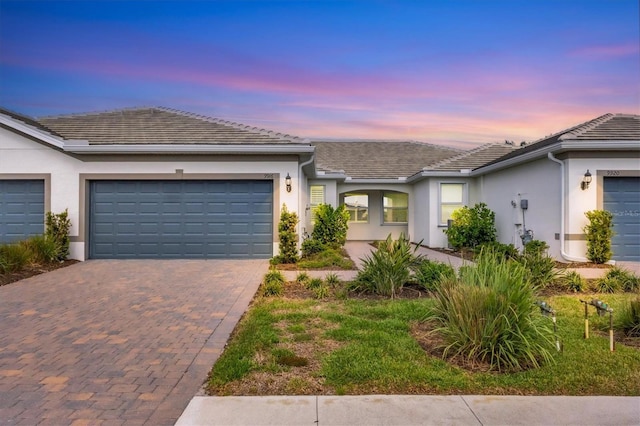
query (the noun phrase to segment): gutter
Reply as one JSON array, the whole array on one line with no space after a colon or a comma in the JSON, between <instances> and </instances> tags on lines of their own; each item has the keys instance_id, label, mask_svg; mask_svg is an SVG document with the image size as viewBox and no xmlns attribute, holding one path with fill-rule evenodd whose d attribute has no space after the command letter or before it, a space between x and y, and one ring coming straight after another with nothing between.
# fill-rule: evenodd
<instances>
[{"instance_id":1,"label":"gutter","mask_svg":"<svg viewBox=\"0 0 640 426\"><path fill-rule=\"evenodd\" d=\"M547 155L548 159L559 164L560 164L561 176L561 204L560 241L561 255L563 259L573 262L588 262L588 259L579 257L572 256L565 252L565 206L566 202L565 189L565 166L564 162L556 158L550 151Z\"/></svg>"}]
</instances>

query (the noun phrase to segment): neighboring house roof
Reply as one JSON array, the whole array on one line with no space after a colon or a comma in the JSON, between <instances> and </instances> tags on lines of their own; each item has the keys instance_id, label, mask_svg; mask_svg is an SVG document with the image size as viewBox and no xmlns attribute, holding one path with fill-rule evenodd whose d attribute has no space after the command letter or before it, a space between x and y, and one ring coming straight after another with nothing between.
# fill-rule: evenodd
<instances>
[{"instance_id":1,"label":"neighboring house roof","mask_svg":"<svg viewBox=\"0 0 640 426\"><path fill-rule=\"evenodd\" d=\"M86 140L89 145L139 145L143 144L160 145L261 145L303 144L308 146L308 141L295 137L231 122L161 107L150 107L148 108L136 108L84 114L44 117L37 119L40 123L68 139Z\"/></svg>"},{"instance_id":2,"label":"neighboring house roof","mask_svg":"<svg viewBox=\"0 0 640 426\"><path fill-rule=\"evenodd\" d=\"M396 179L409 176L429 165L460 154L461 150L449 147L413 141L338 141L312 140L311 144L315 146L317 169L327 171L343 171L345 175L353 179Z\"/></svg>"},{"instance_id":3,"label":"neighboring house roof","mask_svg":"<svg viewBox=\"0 0 640 426\"><path fill-rule=\"evenodd\" d=\"M472 170L507 154L519 148L512 145L504 143L500 144L496 143L489 143L462 153L454 157L449 158L422 169L425 171L451 171Z\"/></svg>"},{"instance_id":4,"label":"neighboring house roof","mask_svg":"<svg viewBox=\"0 0 640 426\"><path fill-rule=\"evenodd\" d=\"M605 149L615 143L622 142L624 146L629 146L628 142L640 142L640 115L622 114L613 114L609 113L599 117L541 139L487 163L483 167L526 156L545 149L551 150L556 146L563 145L565 150L572 147L584 149L583 143L593 142L593 149ZM640 149L640 145L635 145L636 149Z\"/></svg>"}]
</instances>

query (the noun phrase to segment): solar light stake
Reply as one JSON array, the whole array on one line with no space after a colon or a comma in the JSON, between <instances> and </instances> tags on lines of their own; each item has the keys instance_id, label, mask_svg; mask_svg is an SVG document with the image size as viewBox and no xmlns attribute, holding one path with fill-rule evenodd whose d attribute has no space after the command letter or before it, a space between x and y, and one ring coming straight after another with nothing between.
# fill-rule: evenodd
<instances>
[{"instance_id":1,"label":"solar light stake","mask_svg":"<svg viewBox=\"0 0 640 426\"><path fill-rule=\"evenodd\" d=\"M609 311L610 321L609 333L610 343L610 351L613 352L614 350L614 344L613 325L613 321L612 317L613 309L609 308L608 311Z\"/></svg>"},{"instance_id":2,"label":"solar light stake","mask_svg":"<svg viewBox=\"0 0 640 426\"><path fill-rule=\"evenodd\" d=\"M584 304L585 310L585 327L584 338L587 339L589 338L589 329L588 310L588 302L584 300L580 299L580 302Z\"/></svg>"},{"instance_id":3,"label":"solar light stake","mask_svg":"<svg viewBox=\"0 0 640 426\"><path fill-rule=\"evenodd\" d=\"M556 312L550 305L543 301L538 301L534 303L540 308L540 309L543 316L549 316L550 314L553 324L554 332L556 348L559 353L561 350L561 344L558 337L557 331L557 327Z\"/></svg>"}]
</instances>

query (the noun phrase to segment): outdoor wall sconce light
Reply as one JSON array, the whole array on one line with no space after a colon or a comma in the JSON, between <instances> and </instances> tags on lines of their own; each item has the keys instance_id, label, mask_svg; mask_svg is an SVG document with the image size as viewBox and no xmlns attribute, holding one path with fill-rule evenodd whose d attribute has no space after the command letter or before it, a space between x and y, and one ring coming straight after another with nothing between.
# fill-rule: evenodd
<instances>
[{"instance_id":1,"label":"outdoor wall sconce light","mask_svg":"<svg viewBox=\"0 0 640 426\"><path fill-rule=\"evenodd\" d=\"M581 183L581 189L584 190L588 189L589 186L592 180L592 176L588 169L585 174Z\"/></svg>"},{"instance_id":2,"label":"outdoor wall sconce light","mask_svg":"<svg viewBox=\"0 0 640 426\"><path fill-rule=\"evenodd\" d=\"M286 190L287 192L291 192L292 188L292 180L288 172L287 175L285 178L285 182Z\"/></svg>"}]
</instances>

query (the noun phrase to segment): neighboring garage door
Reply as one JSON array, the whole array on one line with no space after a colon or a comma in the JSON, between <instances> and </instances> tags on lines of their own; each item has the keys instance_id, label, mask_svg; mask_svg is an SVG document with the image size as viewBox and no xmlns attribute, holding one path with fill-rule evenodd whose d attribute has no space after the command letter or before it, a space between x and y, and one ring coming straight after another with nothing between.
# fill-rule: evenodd
<instances>
[{"instance_id":1,"label":"neighboring garage door","mask_svg":"<svg viewBox=\"0 0 640 426\"><path fill-rule=\"evenodd\" d=\"M90 187L90 240L89 258L268 258L272 256L273 238L273 181L234 180L230 181L92 181Z\"/></svg>"},{"instance_id":2,"label":"neighboring garage door","mask_svg":"<svg viewBox=\"0 0 640 426\"><path fill-rule=\"evenodd\" d=\"M603 193L604 209L612 213L613 217L614 229L615 234L612 239L613 259L621 261L640 261L640 177L623 177L609 178L605 177L604 182Z\"/></svg>"},{"instance_id":3,"label":"neighboring garage door","mask_svg":"<svg viewBox=\"0 0 640 426\"><path fill-rule=\"evenodd\" d=\"M44 181L40 180L0 180L0 243L5 243L23 239L29 236L44 233Z\"/></svg>"}]
</instances>

